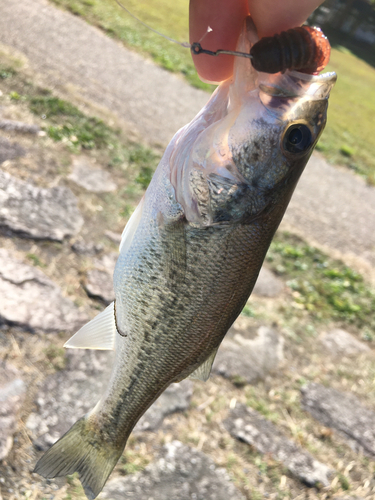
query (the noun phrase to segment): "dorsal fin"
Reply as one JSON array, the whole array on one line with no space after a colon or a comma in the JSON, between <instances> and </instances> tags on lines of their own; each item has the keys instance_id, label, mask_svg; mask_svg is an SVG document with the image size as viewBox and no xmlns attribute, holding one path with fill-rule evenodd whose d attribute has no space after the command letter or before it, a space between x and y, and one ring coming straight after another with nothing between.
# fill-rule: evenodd
<instances>
[{"instance_id":1,"label":"dorsal fin","mask_svg":"<svg viewBox=\"0 0 375 500\"><path fill-rule=\"evenodd\" d=\"M64 347L68 348L114 350L115 346L115 341L117 329L116 330L114 301L110 305L93 319L85 325L65 343Z\"/></svg>"},{"instance_id":2,"label":"dorsal fin","mask_svg":"<svg viewBox=\"0 0 375 500\"><path fill-rule=\"evenodd\" d=\"M188 378L192 379L196 379L204 381L204 382L207 381L210 375L213 362L215 358L216 354L218 350L218 347L214 349L210 355L195 371L190 374Z\"/></svg>"}]
</instances>

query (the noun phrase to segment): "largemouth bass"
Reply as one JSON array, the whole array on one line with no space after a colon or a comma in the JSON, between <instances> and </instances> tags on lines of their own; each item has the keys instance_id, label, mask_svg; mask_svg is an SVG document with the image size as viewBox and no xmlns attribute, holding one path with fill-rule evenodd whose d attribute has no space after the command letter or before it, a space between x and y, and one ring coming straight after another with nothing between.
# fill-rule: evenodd
<instances>
[{"instance_id":1,"label":"largemouth bass","mask_svg":"<svg viewBox=\"0 0 375 500\"><path fill-rule=\"evenodd\" d=\"M35 471L45 477L54 477L78 472L87 497L92 500L98 495L122 453L130 433L141 416L169 385L189 376L207 380L216 353L224 336L245 305L256 281L270 242L281 220L299 178L325 125L329 93L336 79L333 73L313 76L291 71L270 75L258 73L246 59L237 58L233 78L221 84L202 111L173 137L142 200L124 230L114 277L115 301L67 342L66 347L115 349L116 356L110 381L105 393L93 410L79 420L37 463ZM257 39L251 21L247 22L239 41L238 50L247 52Z\"/></svg>"}]
</instances>

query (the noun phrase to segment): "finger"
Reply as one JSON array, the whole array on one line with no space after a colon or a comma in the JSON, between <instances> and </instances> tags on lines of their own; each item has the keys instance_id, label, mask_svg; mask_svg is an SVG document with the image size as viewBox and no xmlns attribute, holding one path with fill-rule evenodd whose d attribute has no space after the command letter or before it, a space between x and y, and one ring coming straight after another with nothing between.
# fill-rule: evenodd
<instances>
[{"instance_id":1,"label":"finger","mask_svg":"<svg viewBox=\"0 0 375 500\"><path fill-rule=\"evenodd\" d=\"M260 38L266 36L271 36L282 31L299 26L304 23L311 14L324 0L292 0L248 0L249 9Z\"/></svg>"},{"instance_id":2,"label":"finger","mask_svg":"<svg viewBox=\"0 0 375 500\"><path fill-rule=\"evenodd\" d=\"M235 50L238 38L242 28L244 20L248 14L247 0L190 0L190 43L199 42L202 37L207 31L208 26L213 30L207 34L202 41L202 46L206 49L215 51L219 49ZM193 55L193 60L199 75L204 81L215 82L220 82L230 77L233 72L234 56L222 55L214 57L207 55L201 54L199 55Z\"/></svg>"}]
</instances>

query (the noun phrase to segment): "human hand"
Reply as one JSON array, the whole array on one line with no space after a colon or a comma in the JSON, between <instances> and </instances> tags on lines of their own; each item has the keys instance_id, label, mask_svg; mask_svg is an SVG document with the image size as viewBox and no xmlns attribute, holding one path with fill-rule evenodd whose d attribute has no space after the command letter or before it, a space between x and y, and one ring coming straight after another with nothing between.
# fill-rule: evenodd
<instances>
[{"instance_id":1,"label":"human hand","mask_svg":"<svg viewBox=\"0 0 375 500\"><path fill-rule=\"evenodd\" d=\"M206 32L208 25L213 30L205 36L202 46L206 49L215 51L219 49L234 50L243 25L244 20L250 13L257 29L259 37L270 36L282 31L301 25L317 7L324 1L322 0L190 0L190 13L189 17L190 31L190 43L198 42ZM193 60L199 75L202 80L215 83L228 79L233 73L234 56L222 55L215 57L202 54L193 56Z\"/></svg>"}]
</instances>

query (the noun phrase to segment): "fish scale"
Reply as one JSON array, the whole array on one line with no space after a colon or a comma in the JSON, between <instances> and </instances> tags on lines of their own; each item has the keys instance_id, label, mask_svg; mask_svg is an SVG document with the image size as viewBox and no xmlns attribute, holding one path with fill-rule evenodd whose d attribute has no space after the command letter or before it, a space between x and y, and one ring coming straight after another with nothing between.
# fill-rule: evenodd
<instances>
[{"instance_id":1,"label":"fish scale","mask_svg":"<svg viewBox=\"0 0 375 500\"><path fill-rule=\"evenodd\" d=\"M143 198L124 229L114 276L115 301L69 340L65 346L76 348L115 348L116 354L108 387L96 406L76 423L37 463L35 471L46 477L66 475L77 471L87 496L91 500L99 494L123 450L130 433L138 420L169 384L189 377L207 380L217 350L224 336L246 303L255 283L272 238L283 216L299 178L325 125L328 97L336 78L333 73L315 76L290 71L273 75L260 74L245 60L237 58L233 79L220 85L204 108L191 123L177 132L168 147ZM248 52L257 39L253 25L247 21L237 47L241 52Z\"/></svg>"}]
</instances>

